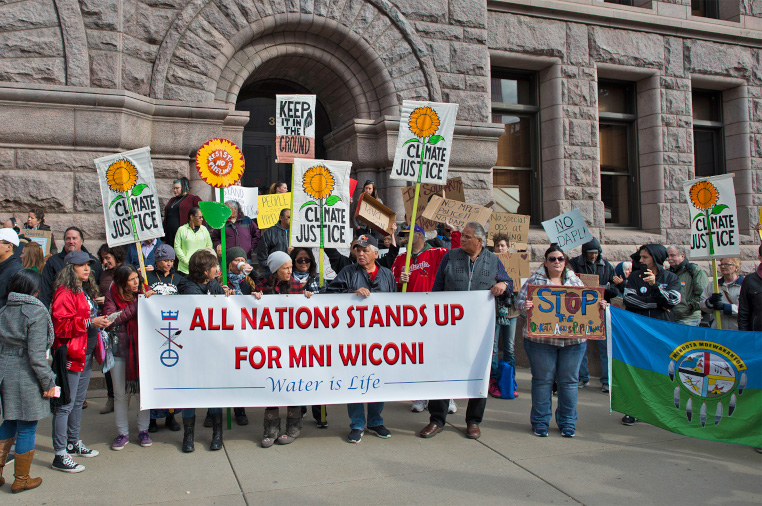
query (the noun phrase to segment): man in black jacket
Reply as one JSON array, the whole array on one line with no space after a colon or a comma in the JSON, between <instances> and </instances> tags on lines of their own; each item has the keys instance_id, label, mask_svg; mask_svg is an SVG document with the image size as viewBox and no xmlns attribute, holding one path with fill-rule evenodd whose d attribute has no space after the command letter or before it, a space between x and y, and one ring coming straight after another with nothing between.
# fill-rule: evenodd
<instances>
[{"instance_id":1,"label":"man in black jacket","mask_svg":"<svg viewBox=\"0 0 762 506\"><path fill-rule=\"evenodd\" d=\"M19 245L19 238L17 233L11 228L2 228L0 231L0 308L6 305L8 293L8 285L14 274L23 268L21 261L14 253Z\"/></svg>"},{"instance_id":2,"label":"man in black jacket","mask_svg":"<svg viewBox=\"0 0 762 506\"><path fill-rule=\"evenodd\" d=\"M357 259L357 263L346 266L327 287L327 293L353 293L365 298L369 297L372 292L396 292L396 283L394 277L390 270L377 264L376 260L378 256L378 241L372 236L365 234L358 237L353 247ZM361 403L351 403L346 406L351 421L348 439L349 443L360 443L366 423L365 405ZM383 424L382 411L384 406L384 402L372 402L367 404L367 428L381 438L391 438L391 433Z\"/></svg>"},{"instance_id":3,"label":"man in black jacket","mask_svg":"<svg viewBox=\"0 0 762 506\"><path fill-rule=\"evenodd\" d=\"M746 276L742 284L739 299L738 322L739 330L752 331L762 331L762 245L760 245L758 253L759 264L754 272Z\"/></svg>"},{"instance_id":4,"label":"man in black jacket","mask_svg":"<svg viewBox=\"0 0 762 506\"><path fill-rule=\"evenodd\" d=\"M614 273L614 267L607 261L603 257L601 245L597 239L593 238L592 240L582 245L582 254L570 260L569 265L576 274L597 274L599 281L599 285L604 288L604 298L608 302L619 294L613 279ZM607 345L606 340L596 340L601 364L602 374L600 378L602 386L602 392L607 393L609 389ZM579 388L585 388L589 383L589 376L587 350L587 341L582 345L585 349L579 371Z\"/></svg>"},{"instance_id":5,"label":"man in black jacket","mask_svg":"<svg viewBox=\"0 0 762 506\"><path fill-rule=\"evenodd\" d=\"M52 291L56 276L62 270L65 265L64 257L72 251L83 251L89 254L83 243L83 232L74 225L66 229L64 236L64 249L59 253L50 257L47 261L42 272L43 283L39 298L45 305L49 307L52 301L53 291ZM91 273L98 284L101 272L100 261L91 255L89 256L95 261L91 266ZM102 301L95 301L101 304Z\"/></svg>"},{"instance_id":6,"label":"man in black jacket","mask_svg":"<svg viewBox=\"0 0 762 506\"><path fill-rule=\"evenodd\" d=\"M281 210L278 223L264 230L256 250L256 256L258 264L267 271L267 259L271 253L278 251L289 252L289 232L291 211L288 207Z\"/></svg>"}]
</instances>

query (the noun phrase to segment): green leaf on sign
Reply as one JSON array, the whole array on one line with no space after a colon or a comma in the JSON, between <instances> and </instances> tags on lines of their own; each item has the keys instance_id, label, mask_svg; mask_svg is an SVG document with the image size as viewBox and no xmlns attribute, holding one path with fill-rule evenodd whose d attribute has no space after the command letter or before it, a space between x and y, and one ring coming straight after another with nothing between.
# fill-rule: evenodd
<instances>
[{"instance_id":1,"label":"green leaf on sign","mask_svg":"<svg viewBox=\"0 0 762 506\"><path fill-rule=\"evenodd\" d=\"M304 208L311 205L316 205L318 204L314 201L307 201L309 202L305 202L300 208L300 211Z\"/></svg>"},{"instance_id":2,"label":"green leaf on sign","mask_svg":"<svg viewBox=\"0 0 762 506\"><path fill-rule=\"evenodd\" d=\"M124 197L123 195L119 195L113 199L109 206L110 209L118 200L125 198Z\"/></svg>"},{"instance_id":3,"label":"green leaf on sign","mask_svg":"<svg viewBox=\"0 0 762 506\"><path fill-rule=\"evenodd\" d=\"M221 202L207 201L200 201L198 204L204 218L211 227L215 229L221 229L231 214L231 209Z\"/></svg>"},{"instance_id":4,"label":"green leaf on sign","mask_svg":"<svg viewBox=\"0 0 762 506\"><path fill-rule=\"evenodd\" d=\"M712 212L713 215L717 215L721 213L723 211L728 208L728 206L724 204L720 204L713 207Z\"/></svg>"},{"instance_id":5,"label":"green leaf on sign","mask_svg":"<svg viewBox=\"0 0 762 506\"><path fill-rule=\"evenodd\" d=\"M408 140L402 145L404 146L410 143L414 142L418 143L422 142L420 140L416 138L413 138Z\"/></svg>"},{"instance_id":6,"label":"green leaf on sign","mask_svg":"<svg viewBox=\"0 0 762 506\"><path fill-rule=\"evenodd\" d=\"M443 140L444 139L442 136L434 135L429 138L428 143L430 145L434 145Z\"/></svg>"},{"instance_id":7,"label":"green leaf on sign","mask_svg":"<svg viewBox=\"0 0 762 506\"><path fill-rule=\"evenodd\" d=\"M325 205L328 206L332 206L341 201L341 197L334 195L330 195L325 201Z\"/></svg>"},{"instance_id":8,"label":"green leaf on sign","mask_svg":"<svg viewBox=\"0 0 762 506\"><path fill-rule=\"evenodd\" d=\"M143 184L137 184L132 190L132 196L137 196L141 194L148 186L149 185Z\"/></svg>"},{"instance_id":9,"label":"green leaf on sign","mask_svg":"<svg viewBox=\"0 0 762 506\"><path fill-rule=\"evenodd\" d=\"M703 214L698 214L691 220L694 222L698 219L704 216Z\"/></svg>"}]
</instances>

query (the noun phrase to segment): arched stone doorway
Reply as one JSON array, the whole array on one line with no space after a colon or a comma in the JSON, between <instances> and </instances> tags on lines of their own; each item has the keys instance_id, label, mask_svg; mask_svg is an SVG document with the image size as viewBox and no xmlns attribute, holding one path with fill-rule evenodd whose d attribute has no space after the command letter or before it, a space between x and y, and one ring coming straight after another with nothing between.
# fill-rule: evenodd
<instances>
[{"instance_id":1,"label":"arched stone doorway","mask_svg":"<svg viewBox=\"0 0 762 506\"><path fill-rule=\"evenodd\" d=\"M248 187L258 187L261 194L267 191L269 185L277 181L286 181L291 189L291 164L276 163L275 128L275 98L277 94L314 94L308 89L290 80L269 78L255 81L241 89L235 109L250 112L250 120L244 128L241 146L246 162L246 167L241 185ZM331 131L330 119L318 96L317 104L316 123L315 156L319 159L328 158L323 140L324 136ZM256 79L257 75L251 77Z\"/></svg>"}]
</instances>

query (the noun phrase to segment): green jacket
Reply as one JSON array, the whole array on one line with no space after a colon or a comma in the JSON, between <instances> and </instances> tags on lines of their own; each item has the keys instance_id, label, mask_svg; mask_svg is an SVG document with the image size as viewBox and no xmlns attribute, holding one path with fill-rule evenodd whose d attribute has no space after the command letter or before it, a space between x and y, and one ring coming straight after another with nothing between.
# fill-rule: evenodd
<instances>
[{"instance_id":1,"label":"green jacket","mask_svg":"<svg viewBox=\"0 0 762 506\"><path fill-rule=\"evenodd\" d=\"M676 321L687 319L701 319L700 300L703 292L709 282L708 277L704 271L698 265L688 262L686 258L676 269L671 269L678 277L681 283L681 301L673 309Z\"/></svg>"},{"instance_id":2,"label":"green jacket","mask_svg":"<svg viewBox=\"0 0 762 506\"><path fill-rule=\"evenodd\" d=\"M207 247L213 247L211 237L207 229L202 225L195 233L187 223L179 228L176 234L174 248L178 263L177 270L188 275L188 263L192 254L201 249Z\"/></svg>"}]
</instances>

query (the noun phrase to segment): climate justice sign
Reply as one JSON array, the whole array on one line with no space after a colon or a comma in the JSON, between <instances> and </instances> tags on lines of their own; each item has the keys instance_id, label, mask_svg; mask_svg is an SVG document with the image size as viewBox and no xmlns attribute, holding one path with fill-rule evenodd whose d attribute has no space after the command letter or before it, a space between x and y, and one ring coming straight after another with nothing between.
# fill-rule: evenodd
<instances>
[{"instance_id":1,"label":"climate justice sign","mask_svg":"<svg viewBox=\"0 0 762 506\"><path fill-rule=\"evenodd\" d=\"M451 292L419 293L373 293L368 299L352 295L271 295L257 300L250 296L181 295L170 297L139 298L139 341L141 409L191 405L195 407L304 405L425 399L486 397L494 336L495 308L491 294L485 290L461 295Z\"/></svg>"},{"instance_id":2,"label":"climate justice sign","mask_svg":"<svg viewBox=\"0 0 762 506\"><path fill-rule=\"evenodd\" d=\"M684 192L689 204L691 219L691 260L718 258L740 257L740 238L738 228L736 201L732 175L722 175L713 177L694 180L684 183Z\"/></svg>"},{"instance_id":3,"label":"climate justice sign","mask_svg":"<svg viewBox=\"0 0 762 506\"><path fill-rule=\"evenodd\" d=\"M278 163L292 163L295 158L314 158L315 148L315 113L316 95L276 95L276 155Z\"/></svg>"}]
</instances>

